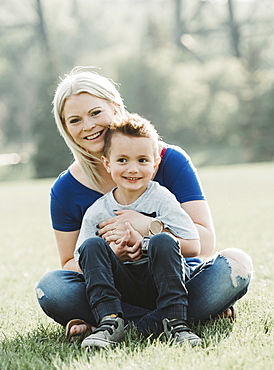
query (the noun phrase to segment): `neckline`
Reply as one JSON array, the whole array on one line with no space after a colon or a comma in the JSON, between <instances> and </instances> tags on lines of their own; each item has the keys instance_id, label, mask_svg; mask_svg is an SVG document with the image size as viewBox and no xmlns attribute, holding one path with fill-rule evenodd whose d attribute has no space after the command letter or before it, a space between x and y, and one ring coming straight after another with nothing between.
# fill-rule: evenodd
<instances>
[{"instance_id":1,"label":"neckline","mask_svg":"<svg viewBox=\"0 0 274 370\"><path fill-rule=\"evenodd\" d=\"M83 184L73 176L70 170L70 167L69 169L68 167L67 172L71 180L79 186L79 185L88 191L90 191L94 192L98 194L102 194L103 196L103 193L101 193Z\"/></svg>"}]
</instances>

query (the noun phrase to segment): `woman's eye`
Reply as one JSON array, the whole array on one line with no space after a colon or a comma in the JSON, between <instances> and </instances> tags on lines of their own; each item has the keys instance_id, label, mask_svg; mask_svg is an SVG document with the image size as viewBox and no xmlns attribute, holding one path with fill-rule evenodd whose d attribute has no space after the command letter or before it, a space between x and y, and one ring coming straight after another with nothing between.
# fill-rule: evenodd
<instances>
[{"instance_id":1,"label":"woman's eye","mask_svg":"<svg viewBox=\"0 0 274 370\"><path fill-rule=\"evenodd\" d=\"M91 116L95 116L101 113L101 110L97 110L93 112L92 111Z\"/></svg>"},{"instance_id":2,"label":"woman's eye","mask_svg":"<svg viewBox=\"0 0 274 370\"><path fill-rule=\"evenodd\" d=\"M80 120L75 118L75 119L70 120L69 123L72 124L76 124L80 122Z\"/></svg>"}]
</instances>

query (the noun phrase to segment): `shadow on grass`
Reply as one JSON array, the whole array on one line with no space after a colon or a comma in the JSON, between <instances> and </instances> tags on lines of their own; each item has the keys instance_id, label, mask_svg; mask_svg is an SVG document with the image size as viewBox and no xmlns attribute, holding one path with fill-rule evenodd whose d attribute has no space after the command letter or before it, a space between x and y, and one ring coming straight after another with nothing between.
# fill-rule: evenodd
<instances>
[{"instance_id":1,"label":"shadow on grass","mask_svg":"<svg viewBox=\"0 0 274 370\"><path fill-rule=\"evenodd\" d=\"M210 346L215 346L221 342L226 338L230 336L234 325L234 322L226 318L219 318L212 320L205 323L193 324L189 326L192 331L202 338L202 348L206 348ZM164 334L162 333L158 338L152 337L145 338L141 335L133 327L126 337L125 344L130 350L130 347L135 348L139 345L139 349L143 349L150 345L156 344L160 342L163 343L168 343Z\"/></svg>"},{"instance_id":2,"label":"shadow on grass","mask_svg":"<svg viewBox=\"0 0 274 370\"><path fill-rule=\"evenodd\" d=\"M39 325L35 330L25 333L18 333L12 338L7 338L2 334L4 338L1 342L0 347L0 357L1 369L51 369L56 368L53 364L58 357L62 362L66 363L67 358L76 357L79 353L78 346L67 342L64 336L64 329L60 326L55 324L51 324L47 326Z\"/></svg>"},{"instance_id":3,"label":"shadow on grass","mask_svg":"<svg viewBox=\"0 0 274 370\"><path fill-rule=\"evenodd\" d=\"M58 364L62 366L71 364L73 362L86 359L88 361L101 351L94 349L87 351L80 348L81 341L76 341L72 343L68 342L64 335L64 328L56 324L51 324L47 326L40 325L34 330L23 334L18 333L12 338L7 338L4 334L0 344L0 357L1 369L55 369L59 368ZM214 346L229 336L233 327L233 323L226 319L218 319L210 323L196 325L191 327L202 339L202 348L206 348L213 345ZM127 334L124 342L117 348L122 348L123 352L128 355L137 351L141 352L151 345L157 346L159 342L166 343L163 335L156 339L142 337L133 327ZM108 357L106 351L103 356Z\"/></svg>"},{"instance_id":4,"label":"shadow on grass","mask_svg":"<svg viewBox=\"0 0 274 370\"><path fill-rule=\"evenodd\" d=\"M216 319L209 321L205 323L200 323L197 325L192 327L196 334L202 338L202 347L205 348L218 345L222 341L228 337L229 337L232 331L234 324L235 323L227 318L216 318Z\"/></svg>"}]
</instances>

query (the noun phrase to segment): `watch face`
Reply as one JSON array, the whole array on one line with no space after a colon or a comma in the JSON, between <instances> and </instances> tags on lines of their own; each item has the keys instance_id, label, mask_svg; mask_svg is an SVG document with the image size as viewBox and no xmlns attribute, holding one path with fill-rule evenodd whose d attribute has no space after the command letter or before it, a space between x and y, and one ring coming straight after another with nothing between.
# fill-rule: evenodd
<instances>
[{"instance_id":1,"label":"watch face","mask_svg":"<svg viewBox=\"0 0 274 370\"><path fill-rule=\"evenodd\" d=\"M154 235L162 232L163 228L163 226L161 222L162 221L156 220L152 220L150 226L150 232Z\"/></svg>"}]
</instances>

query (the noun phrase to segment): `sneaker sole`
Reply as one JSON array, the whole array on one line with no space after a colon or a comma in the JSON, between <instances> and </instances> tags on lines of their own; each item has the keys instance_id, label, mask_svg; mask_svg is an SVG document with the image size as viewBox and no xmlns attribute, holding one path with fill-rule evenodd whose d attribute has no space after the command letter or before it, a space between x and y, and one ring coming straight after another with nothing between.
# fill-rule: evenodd
<instances>
[{"instance_id":1,"label":"sneaker sole","mask_svg":"<svg viewBox=\"0 0 274 370\"><path fill-rule=\"evenodd\" d=\"M93 347L100 348L104 348L108 346L114 346L118 344L118 342L114 342L106 340L104 340L100 338L94 338L91 340L84 340L81 345L82 348Z\"/></svg>"}]
</instances>

